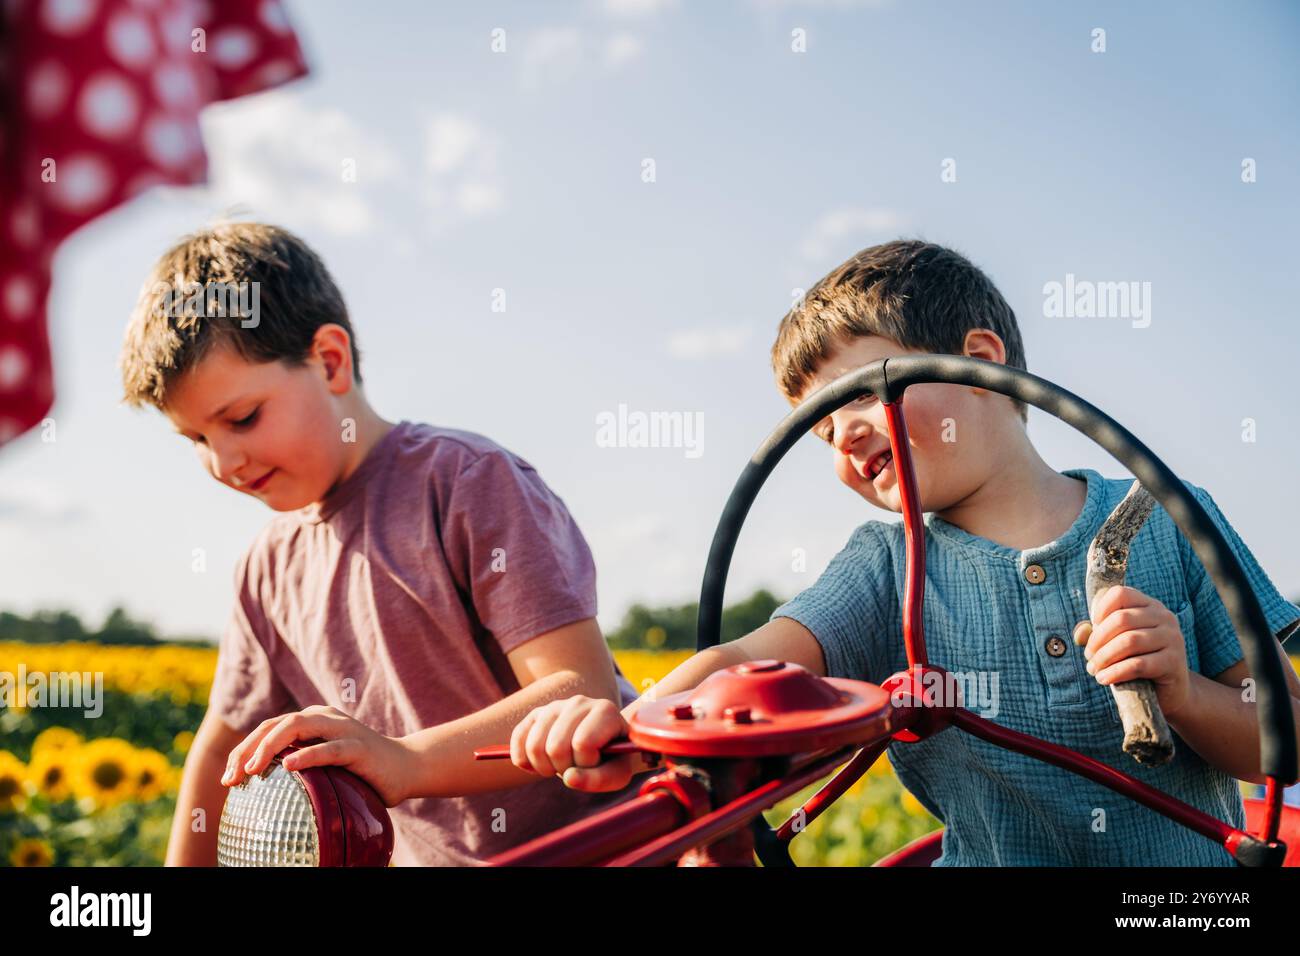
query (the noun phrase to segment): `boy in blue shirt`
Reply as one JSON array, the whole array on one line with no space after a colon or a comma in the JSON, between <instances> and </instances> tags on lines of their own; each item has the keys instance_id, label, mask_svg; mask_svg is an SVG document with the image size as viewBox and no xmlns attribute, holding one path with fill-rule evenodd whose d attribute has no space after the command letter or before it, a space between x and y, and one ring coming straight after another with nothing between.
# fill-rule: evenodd
<instances>
[{"instance_id":1,"label":"boy in blue shirt","mask_svg":"<svg viewBox=\"0 0 1300 956\"><path fill-rule=\"evenodd\" d=\"M1102 761L1239 828L1245 821L1238 780L1262 783L1255 698L1243 692L1250 674L1226 611L1203 566L1163 508L1157 507L1132 543L1125 587L1110 588L1085 607L1085 566L1088 544L1133 482L1084 469L1055 470L1040 458L1027 433L1027 407L1007 396L970 386L934 383L910 386L902 397L923 512L927 512L924 624L929 660L952 673L982 674L980 699L964 705L1004 726L1057 743ZM900 780L946 826L939 865L1230 866L1234 861L1222 846L1091 780L950 728L917 743L893 741L887 750ZM792 405L852 369L908 352L959 354L1026 368L1015 314L990 280L964 257L932 243L897 241L866 249L827 276L782 320L772 354L779 387ZM902 523L871 521L861 525L815 583L777 610L766 625L731 643L703 651L679 666L640 700L687 690L718 669L753 659L776 658L797 663L818 674L879 683L908 666L902 636L905 549ZM619 712L612 702L577 697L540 706L515 728L511 744L515 765L544 774L561 773L567 786L583 790L620 789L642 765L636 756L600 763L599 747L625 732L639 701ZM867 395L834 412L813 429L830 446L838 479L872 504L899 514L902 509L883 406ZM1163 712L1178 739L1174 760L1160 767L1141 766L1121 751L1122 729L1109 684L1141 677L1154 682ZM1284 600L1204 488L1186 483L1228 539L1263 607L1299 715L1300 682L1279 643L1300 626L1300 609Z\"/></svg>"}]
</instances>

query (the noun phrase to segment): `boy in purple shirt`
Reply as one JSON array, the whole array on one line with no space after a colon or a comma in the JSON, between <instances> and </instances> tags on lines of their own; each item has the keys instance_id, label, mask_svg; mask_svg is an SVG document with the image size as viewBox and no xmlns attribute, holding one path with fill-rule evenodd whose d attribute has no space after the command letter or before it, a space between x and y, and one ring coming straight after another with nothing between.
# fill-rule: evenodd
<instances>
[{"instance_id":1,"label":"boy in purple shirt","mask_svg":"<svg viewBox=\"0 0 1300 956\"><path fill-rule=\"evenodd\" d=\"M481 435L379 417L362 393L359 356L344 302L322 262L300 239L277 227L239 222L187 237L158 261L127 331L121 362L127 403L155 405L194 446L211 476L279 512L237 563L235 608L222 642L208 709L187 759L167 854L167 865L213 865L225 787L261 770L290 741L324 738L287 759L290 769L326 764L348 767L369 781L392 811L396 834L394 864L471 864L611 803L582 797L503 762L474 762L472 750L508 739L512 727L535 706L577 693L627 703L636 695L614 665L596 621L595 570L588 546L565 506L528 463Z\"/></svg>"}]
</instances>

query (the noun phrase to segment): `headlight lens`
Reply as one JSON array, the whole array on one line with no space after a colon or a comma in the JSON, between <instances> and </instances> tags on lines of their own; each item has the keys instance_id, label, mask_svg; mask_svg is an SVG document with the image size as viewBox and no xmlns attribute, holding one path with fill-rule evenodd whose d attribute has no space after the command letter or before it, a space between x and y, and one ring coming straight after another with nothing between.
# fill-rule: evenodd
<instances>
[{"instance_id":1,"label":"headlight lens","mask_svg":"<svg viewBox=\"0 0 1300 956\"><path fill-rule=\"evenodd\" d=\"M221 819L218 841L218 866L253 867L316 867L320 865L319 835L311 801L302 783L276 759L267 775L255 777L229 790Z\"/></svg>"}]
</instances>

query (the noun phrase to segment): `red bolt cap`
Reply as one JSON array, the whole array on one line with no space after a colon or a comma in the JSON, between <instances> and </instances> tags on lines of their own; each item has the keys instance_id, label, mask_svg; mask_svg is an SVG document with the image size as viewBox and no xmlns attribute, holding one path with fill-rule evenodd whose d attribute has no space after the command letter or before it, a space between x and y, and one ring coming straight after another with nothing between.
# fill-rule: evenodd
<instances>
[{"instance_id":1,"label":"red bolt cap","mask_svg":"<svg viewBox=\"0 0 1300 956\"><path fill-rule=\"evenodd\" d=\"M818 677L796 663L763 660L747 662L712 673L694 689L642 704L630 722L629 738L641 749L677 757L755 757L808 752L876 739L892 732L895 712L888 694L880 687L863 682Z\"/></svg>"}]
</instances>

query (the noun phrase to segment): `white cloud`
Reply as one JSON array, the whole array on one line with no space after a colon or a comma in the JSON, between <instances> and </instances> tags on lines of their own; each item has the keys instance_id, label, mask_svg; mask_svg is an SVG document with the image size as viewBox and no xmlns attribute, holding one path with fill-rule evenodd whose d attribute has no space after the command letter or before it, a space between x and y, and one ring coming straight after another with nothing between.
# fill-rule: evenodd
<instances>
[{"instance_id":1,"label":"white cloud","mask_svg":"<svg viewBox=\"0 0 1300 956\"><path fill-rule=\"evenodd\" d=\"M87 517L85 509L68 501L65 496L47 486L28 482L9 482L0 500L0 523L12 522L33 524L38 526L78 520Z\"/></svg>"},{"instance_id":2,"label":"white cloud","mask_svg":"<svg viewBox=\"0 0 1300 956\"><path fill-rule=\"evenodd\" d=\"M259 218L316 225L336 235L367 234L378 222L367 195L369 188L390 179L399 166L394 153L382 139L336 108L309 108L296 91L274 91L213 106L202 112L203 137L210 157L210 194L219 205L243 205ZM344 181L345 162L355 168L355 182Z\"/></svg>"},{"instance_id":3,"label":"white cloud","mask_svg":"<svg viewBox=\"0 0 1300 956\"><path fill-rule=\"evenodd\" d=\"M526 36L522 42L523 50L521 60L521 83L527 89L536 89L544 79L561 79L573 74L579 65L579 52L583 42L581 33L578 29L570 27L542 29Z\"/></svg>"},{"instance_id":4,"label":"white cloud","mask_svg":"<svg viewBox=\"0 0 1300 956\"><path fill-rule=\"evenodd\" d=\"M692 360L702 359L738 353L749 338L750 330L746 328L733 326L691 330L674 334L670 338L668 344L669 351L674 357Z\"/></svg>"},{"instance_id":5,"label":"white cloud","mask_svg":"<svg viewBox=\"0 0 1300 956\"><path fill-rule=\"evenodd\" d=\"M799 248L805 258L818 263L832 257L845 258L867 239L876 238L878 234L897 232L902 219L893 211L882 209L866 209L854 207L846 207L826 213L816 221ZM854 245L853 249L845 249L850 245Z\"/></svg>"},{"instance_id":6,"label":"white cloud","mask_svg":"<svg viewBox=\"0 0 1300 956\"><path fill-rule=\"evenodd\" d=\"M579 74L584 68L597 62L613 72L641 57L645 51L645 44L641 37L627 30L618 30L607 35L574 27L548 27L526 35L521 42L522 53L519 60L519 82L524 90L532 92L548 84L564 82Z\"/></svg>"},{"instance_id":7,"label":"white cloud","mask_svg":"<svg viewBox=\"0 0 1300 956\"><path fill-rule=\"evenodd\" d=\"M505 207L505 196L498 162L499 146L496 138L474 121L460 114L442 113L428 119L425 126L424 147L425 180L420 191L421 197L434 215L434 226L458 219L468 219L496 212Z\"/></svg>"},{"instance_id":8,"label":"white cloud","mask_svg":"<svg viewBox=\"0 0 1300 956\"><path fill-rule=\"evenodd\" d=\"M500 188L484 183L464 183L456 189L456 203L459 210L469 216L476 216L498 211L504 207L504 196Z\"/></svg>"},{"instance_id":9,"label":"white cloud","mask_svg":"<svg viewBox=\"0 0 1300 956\"><path fill-rule=\"evenodd\" d=\"M626 32L620 32L610 37L605 43L604 62L610 68L615 69L638 58L643 51L642 41L634 35Z\"/></svg>"},{"instance_id":10,"label":"white cloud","mask_svg":"<svg viewBox=\"0 0 1300 956\"><path fill-rule=\"evenodd\" d=\"M755 6L765 8L799 7L808 8L834 9L877 8L893 5L891 0L749 0Z\"/></svg>"},{"instance_id":11,"label":"white cloud","mask_svg":"<svg viewBox=\"0 0 1300 956\"><path fill-rule=\"evenodd\" d=\"M678 6L678 0L601 0L600 6L602 11L609 16L619 18L646 18L656 16Z\"/></svg>"},{"instance_id":12,"label":"white cloud","mask_svg":"<svg viewBox=\"0 0 1300 956\"><path fill-rule=\"evenodd\" d=\"M452 114L443 114L432 119L427 126L425 139L426 147L425 155L427 167L435 173L446 173L454 170L463 163L474 148L481 143L481 133L477 126L463 117Z\"/></svg>"},{"instance_id":13,"label":"white cloud","mask_svg":"<svg viewBox=\"0 0 1300 956\"><path fill-rule=\"evenodd\" d=\"M336 108L309 108L294 91L275 91L205 111L203 123L212 163L210 192L216 204L258 218L294 223L299 228L315 226L335 235L364 235L377 229L384 218L374 205L375 187L392 182L401 168L395 153L379 136ZM483 127L465 115L447 112L426 119L420 161L396 188L402 197L416 196L428 207L434 229L498 211L505 206L505 193L498 162L499 144ZM344 161L355 170L355 181L344 180Z\"/></svg>"}]
</instances>

